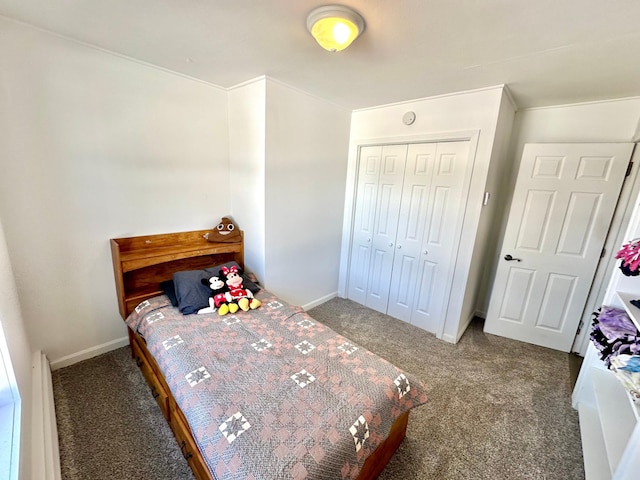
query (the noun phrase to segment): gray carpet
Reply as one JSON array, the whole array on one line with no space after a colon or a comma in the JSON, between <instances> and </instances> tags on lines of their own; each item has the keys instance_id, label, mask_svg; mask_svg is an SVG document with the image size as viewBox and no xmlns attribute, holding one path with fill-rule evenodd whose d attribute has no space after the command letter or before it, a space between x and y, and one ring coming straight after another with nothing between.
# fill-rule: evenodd
<instances>
[{"instance_id":1,"label":"gray carpet","mask_svg":"<svg viewBox=\"0 0 640 480\"><path fill-rule=\"evenodd\" d=\"M411 412L407 437L381 476L381 480L438 479L513 479L578 480L584 478L577 414L570 406L572 378L575 373L575 356L486 334L475 320L457 345L448 344L417 328L368 309L348 300L336 298L309 311L312 316L340 333L422 379L427 387L430 403ZM63 479L73 480L128 479L180 480L193 478L174 439L126 347L54 372L53 378L60 443Z\"/></svg>"},{"instance_id":2,"label":"gray carpet","mask_svg":"<svg viewBox=\"0 0 640 480\"><path fill-rule=\"evenodd\" d=\"M183 458L172 433L150 391L127 346L108 353L53 372L53 386L59 439L62 480L143 480L194 479L190 469Z\"/></svg>"}]
</instances>

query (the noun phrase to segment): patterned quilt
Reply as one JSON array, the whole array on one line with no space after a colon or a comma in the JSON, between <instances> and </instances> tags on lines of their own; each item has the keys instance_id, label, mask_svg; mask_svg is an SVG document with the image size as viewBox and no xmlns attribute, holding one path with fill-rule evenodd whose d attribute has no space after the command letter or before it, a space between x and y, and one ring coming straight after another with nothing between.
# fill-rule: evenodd
<instances>
[{"instance_id":1,"label":"patterned quilt","mask_svg":"<svg viewBox=\"0 0 640 480\"><path fill-rule=\"evenodd\" d=\"M221 316L217 314L183 315L163 295L142 302L127 319L127 324L144 337L189 425L213 476L219 480L236 479L356 479L365 460L388 435L395 419L406 411L427 401L423 385L391 364L316 321L299 308L291 306L265 290L256 295L263 303L258 309Z\"/></svg>"}]
</instances>

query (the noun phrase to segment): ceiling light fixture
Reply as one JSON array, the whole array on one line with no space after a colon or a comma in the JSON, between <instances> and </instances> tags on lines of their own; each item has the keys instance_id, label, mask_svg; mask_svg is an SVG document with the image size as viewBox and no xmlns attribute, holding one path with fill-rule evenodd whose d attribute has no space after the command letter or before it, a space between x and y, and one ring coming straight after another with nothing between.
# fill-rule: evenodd
<instances>
[{"instance_id":1,"label":"ceiling light fixture","mask_svg":"<svg viewBox=\"0 0 640 480\"><path fill-rule=\"evenodd\" d=\"M337 5L328 5L316 9L311 12L307 19L307 27L309 31L321 47L332 52L340 51L348 47L364 30L365 26L364 19L355 11L345 6Z\"/></svg>"}]
</instances>

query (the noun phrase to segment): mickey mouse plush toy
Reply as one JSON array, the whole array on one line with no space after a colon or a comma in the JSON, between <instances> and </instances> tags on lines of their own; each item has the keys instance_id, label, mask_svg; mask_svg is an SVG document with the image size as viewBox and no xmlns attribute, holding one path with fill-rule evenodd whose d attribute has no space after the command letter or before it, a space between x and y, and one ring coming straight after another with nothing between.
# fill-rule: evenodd
<instances>
[{"instance_id":1,"label":"mickey mouse plush toy","mask_svg":"<svg viewBox=\"0 0 640 480\"><path fill-rule=\"evenodd\" d=\"M258 299L254 298L252 292L244 288L241 273L237 266L232 266L229 268L225 266L221 268L219 274L224 280L229 290L226 294L227 299L230 304L237 303L240 309L244 311L257 308L262 304Z\"/></svg>"},{"instance_id":2,"label":"mickey mouse plush toy","mask_svg":"<svg viewBox=\"0 0 640 480\"><path fill-rule=\"evenodd\" d=\"M211 313L217 310L219 315L223 316L230 312L233 307L233 314L238 308L237 304L229 305L228 300L226 295L229 290L227 286L223 280L217 276L213 276L208 279L202 279L201 283L212 290L209 300L209 307L198 310L198 314Z\"/></svg>"}]
</instances>

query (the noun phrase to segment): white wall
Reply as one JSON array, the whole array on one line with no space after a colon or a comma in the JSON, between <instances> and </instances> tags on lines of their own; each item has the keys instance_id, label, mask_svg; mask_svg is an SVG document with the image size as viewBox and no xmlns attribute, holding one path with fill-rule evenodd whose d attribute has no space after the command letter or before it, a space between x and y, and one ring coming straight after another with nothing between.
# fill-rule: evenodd
<instances>
[{"instance_id":1,"label":"white wall","mask_svg":"<svg viewBox=\"0 0 640 480\"><path fill-rule=\"evenodd\" d=\"M266 136L266 271L265 284L268 289L291 303L309 308L337 294L348 149L351 112L328 102L270 79L267 81Z\"/></svg>"},{"instance_id":2,"label":"white wall","mask_svg":"<svg viewBox=\"0 0 640 480\"><path fill-rule=\"evenodd\" d=\"M355 111L352 116L344 228L345 233L342 244L340 295L346 295L346 272L350 238L347 232L350 232L356 176L357 150L359 144L405 142L460 138L476 131L477 139L472 177L454 276L451 294L452 301L449 306L444 329L440 336L449 341L456 341L460 332L476 311L477 284L479 280L474 277L472 288L466 289L471 267L478 278L480 266L473 265L478 227L482 213L482 200L486 185L504 88L500 86L480 90L417 100L409 102ZM410 126L403 125L402 116L406 111L415 111L416 121Z\"/></svg>"},{"instance_id":3,"label":"white wall","mask_svg":"<svg viewBox=\"0 0 640 480\"><path fill-rule=\"evenodd\" d=\"M34 350L41 348L54 363L70 354L123 339L127 332L118 312L108 239L114 237L210 228L230 209L226 91L0 18L0 210L26 327Z\"/></svg>"},{"instance_id":4,"label":"white wall","mask_svg":"<svg viewBox=\"0 0 640 480\"><path fill-rule=\"evenodd\" d=\"M505 91L501 104L487 185L486 190L491 193L488 204L483 210L483 217L480 224L478 235L485 243L485 259L477 264L482 273L475 276L479 281L477 288L477 298L473 303L479 316L485 319L492 286L494 281L503 234L502 229L503 218L508 212L509 203L507 200L511 198L511 187L510 178L515 167L513 159L509 154L509 149L515 114L515 107Z\"/></svg>"},{"instance_id":5,"label":"white wall","mask_svg":"<svg viewBox=\"0 0 640 480\"><path fill-rule=\"evenodd\" d=\"M32 362L32 350L21 313L17 290L14 280L7 247L5 240L2 222L0 222L0 293L0 326L5 338L10 364L10 366L5 358L5 367L12 367L14 378L10 378L11 383L15 382L19 394L21 406L21 412L20 431L21 429L19 464L20 478L26 480L31 478L31 436L32 378L31 370Z\"/></svg>"},{"instance_id":6,"label":"white wall","mask_svg":"<svg viewBox=\"0 0 640 480\"><path fill-rule=\"evenodd\" d=\"M265 278L265 170L266 100L266 79L262 77L230 89L228 95L229 152L230 158L230 177L231 213L238 226L245 232L245 265L247 270L253 271L262 283Z\"/></svg>"},{"instance_id":7,"label":"white wall","mask_svg":"<svg viewBox=\"0 0 640 480\"><path fill-rule=\"evenodd\" d=\"M525 109L517 111L514 127L512 147L519 163L524 144L536 142L627 142L632 141L637 128L640 115L640 97L635 97L607 101Z\"/></svg>"}]
</instances>

